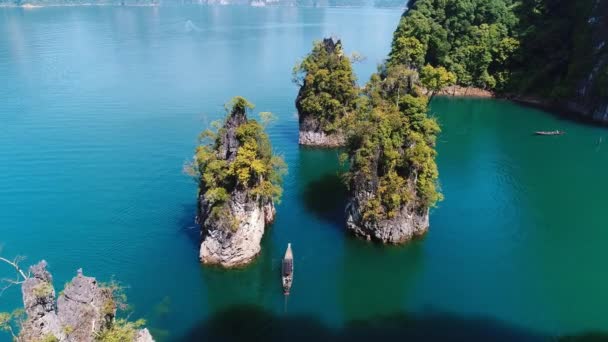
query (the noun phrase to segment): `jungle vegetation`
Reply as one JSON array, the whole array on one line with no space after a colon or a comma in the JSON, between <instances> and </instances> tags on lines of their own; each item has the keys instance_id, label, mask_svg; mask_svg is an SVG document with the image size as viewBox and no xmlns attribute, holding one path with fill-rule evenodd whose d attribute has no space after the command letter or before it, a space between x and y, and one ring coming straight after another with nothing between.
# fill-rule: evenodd
<instances>
[{"instance_id":1,"label":"jungle vegetation","mask_svg":"<svg viewBox=\"0 0 608 342\"><path fill-rule=\"evenodd\" d=\"M197 146L193 164L189 166L189 171L200 183L199 189L211 206L211 219L221 224L225 229L235 229L239 225L232 216L227 205L231 195L236 191L241 191L261 202L279 201L282 194L282 177L286 171L286 165L283 158L274 154L268 137L265 131L265 125L273 118L269 112L261 113L261 123L254 119L247 119L247 112L253 109L254 105L242 97L235 97L226 105L227 115L224 123L214 123L211 128L204 131L200 136L201 145ZM235 129L234 136L227 139L235 138L238 145L235 156L228 159L220 154L220 149L225 148L226 141L221 138L227 136L227 123L231 120L241 121Z\"/></svg>"},{"instance_id":2,"label":"jungle vegetation","mask_svg":"<svg viewBox=\"0 0 608 342\"><path fill-rule=\"evenodd\" d=\"M348 139L347 151L341 158L350 160L350 170L345 176L348 185L353 189L373 189L373 197L364 204L363 220L380 220L394 217L403 206L410 206L422 210L430 208L442 198L437 186L438 172L435 160L436 154L435 145L437 135L440 131L438 123L428 115L428 106L429 98L423 94L418 73L405 65L392 64L382 66L378 73L374 74L363 90L357 102L357 109L345 122Z\"/></svg>"},{"instance_id":3,"label":"jungle vegetation","mask_svg":"<svg viewBox=\"0 0 608 342\"><path fill-rule=\"evenodd\" d=\"M350 58L344 54L341 41L329 38L322 41L314 42L312 51L300 62L293 68L293 82L298 85L300 89L296 103L300 116L310 116L318 121L321 130L329 134L339 129L341 120L346 114L354 109L355 102L358 96L358 90L356 86L356 78L353 72Z\"/></svg>"},{"instance_id":4,"label":"jungle vegetation","mask_svg":"<svg viewBox=\"0 0 608 342\"><path fill-rule=\"evenodd\" d=\"M554 98L576 95L576 86L589 75L598 62L598 56L606 53L608 46L594 46L591 40L594 12L594 8L599 2L592 0L571 1L549 0L412 0L402 17L395 33L389 58L389 64L405 64L420 71L427 64L437 67L443 67L455 74L459 85L476 87L506 93L528 93ZM608 67L604 64L604 70L599 71L592 90L600 97L608 84Z\"/></svg>"}]
</instances>

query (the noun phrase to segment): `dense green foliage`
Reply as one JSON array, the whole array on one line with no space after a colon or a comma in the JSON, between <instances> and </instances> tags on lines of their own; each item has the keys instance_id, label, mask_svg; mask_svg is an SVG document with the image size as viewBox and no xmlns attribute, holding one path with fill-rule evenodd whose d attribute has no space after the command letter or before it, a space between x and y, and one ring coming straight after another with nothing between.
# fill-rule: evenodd
<instances>
[{"instance_id":1,"label":"dense green foliage","mask_svg":"<svg viewBox=\"0 0 608 342\"><path fill-rule=\"evenodd\" d=\"M569 1L547 0L521 0L519 6L514 10L519 19L518 31L520 35L521 47L514 56L511 67L513 75L509 90L517 92L529 92L548 97L560 98L575 96L581 82L588 79L593 69L600 66L599 61L604 58L604 68L608 65L605 61L608 55L608 43L601 47L598 41L593 42L593 33L605 42L608 35L607 25L597 26L593 19L608 20L608 5L605 1L585 0ZM600 94L605 87L602 83L601 70L595 84L589 85L587 91L592 95L606 98L606 94Z\"/></svg>"},{"instance_id":2,"label":"dense green foliage","mask_svg":"<svg viewBox=\"0 0 608 342\"><path fill-rule=\"evenodd\" d=\"M344 55L340 41L335 42L331 39L327 39L322 42L315 42L311 53L301 62L296 65L293 70L293 82L301 86L296 103L301 116L310 116L319 121L321 129L328 134L338 129L340 119L353 109L358 93L356 85L356 79L353 73L350 59Z\"/></svg>"},{"instance_id":3,"label":"dense green foliage","mask_svg":"<svg viewBox=\"0 0 608 342\"><path fill-rule=\"evenodd\" d=\"M103 331L100 335L96 337L96 340L102 342L117 342L134 341L138 331L140 329L145 325L145 320L141 319L134 322L131 322L124 319L116 319L110 328Z\"/></svg>"},{"instance_id":4,"label":"dense green foliage","mask_svg":"<svg viewBox=\"0 0 608 342\"><path fill-rule=\"evenodd\" d=\"M201 134L201 145L197 147L192 172L198 179L200 183L200 188L212 208L211 217L219 222L229 223L226 228L234 229L239 225L228 211L227 203L232 192L236 190L243 191L261 201L278 201L282 193L281 180L286 170L286 166L282 158L273 154L270 142L262 124L255 120L250 119L236 127L236 138L238 142L238 149L234 160L227 160L218 153L222 143L222 138L225 134L227 129L225 125L214 130L210 128ZM227 120L234 115L245 115L246 111L253 108L252 104L242 97L235 97L227 106L228 113ZM268 113L264 113L263 118L268 117Z\"/></svg>"},{"instance_id":5,"label":"dense green foliage","mask_svg":"<svg viewBox=\"0 0 608 342\"><path fill-rule=\"evenodd\" d=\"M404 64L420 70L425 65L442 66L456 75L458 84L511 93L530 93L547 97L575 96L580 83L588 78L594 68L608 51L608 46L599 47L603 52L592 41L592 29L602 30L593 26L594 6L600 6L596 11L608 10L608 6L593 0L570 1L550 0L415 0L410 3L410 8L405 12L395 33L389 60L389 64ZM593 96L607 96L602 93L607 81L600 71L590 90ZM608 32L598 32L606 36Z\"/></svg>"},{"instance_id":6,"label":"dense green foliage","mask_svg":"<svg viewBox=\"0 0 608 342\"><path fill-rule=\"evenodd\" d=\"M443 66L434 67L428 64L421 69L420 74L420 82L427 90L431 95L431 97L437 92L446 87L452 85L456 83L456 78L455 74L449 71Z\"/></svg>"},{"instance_id":7,"label":"dense green foliage","mask_svg":"<svg viewBox=\"0 0 608 342\"><path fill-rule=\"evenodd\" d=\"M418 209L425 209L434 205L442 197L437 188L438 171L435 161L435 141L440 129L436 121L427 115L428 98L422 95L417 83L418 74L403 65L394 64L373 75L363 91L355 114L349 117L346 124L349 139L347 148L352 167L346 176L349 186L360 187L364 184L374 184L374 196L363 205L363 219L372 221L394 217L402 207L408 205Z\"/></svg>"},{"instance_id":8,"label":"dense green foliage","mask_svg":"<svg viewBox=\"0 0 608 342\"><path fill-rule=\"evenodd\" d=\"M443 66L456 75L460 85L492 89L502 86L506 81L506 62L518 47L519 42L515 34L518 21L512 10L513 0L412 0L411 8L403 16L395 34L389 60L390 64L404 64L420 69L427 63L436 66Z\"/></svg>"}]
</instances>

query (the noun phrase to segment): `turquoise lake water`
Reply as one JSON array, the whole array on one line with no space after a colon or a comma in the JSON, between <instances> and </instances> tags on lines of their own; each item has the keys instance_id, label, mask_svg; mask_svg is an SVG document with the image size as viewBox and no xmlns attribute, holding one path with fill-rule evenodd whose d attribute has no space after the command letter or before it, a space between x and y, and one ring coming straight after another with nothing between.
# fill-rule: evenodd
<instances>
[{"instance_id":1,"label":"turquoise lake water","mask_svg":"<svg viewBox=\"0 0 608 342\"><path fill-rule=\"evenodd\" d=\"M499 100L436 98L431 107L444 129L438 143L440 178L445 200L432 212L430 232L422 239L402 247L382 247L349 237L343 230L344 189L338 178L338 151L301 149L297 144L297 118L293 104L297 90L290 82L292 65L309 51L312 41L332 34L342 38L347 51L357 51L368 58L354 67L362 84L386 55L401 11L366 8L273 8L178 6L174 7L67 7L28 9L0 9L0 238L3 256L26 255L30 263L46 258L59 291L80 267L103 282L113 277L126 285L133 318L145 317L157 340L285 339L350 340L380 338L542 339L556 335L608 329L608 276L606 270L608 231L607 199L608 131L560 119L552 115ZM240 94L257 105L256 111L273 111L280 119L268 130L275 149L290 165L276 222L266 233L260 258L246 269L227 271L198 265L198 228L194 225L196 184L182 173L182 165L191 157L198 133L210 122L223 116L223 103ZM285 302L280 287L280 261L287 242L293 242L296 269L292 296ZM21 306L19 289L12 289L0 297L0 312ZM568 133L560 137L535 137L533 130L563 129ZM0 268L0 276L12 275L8 268Z\"/></svg>"}]
</instances>

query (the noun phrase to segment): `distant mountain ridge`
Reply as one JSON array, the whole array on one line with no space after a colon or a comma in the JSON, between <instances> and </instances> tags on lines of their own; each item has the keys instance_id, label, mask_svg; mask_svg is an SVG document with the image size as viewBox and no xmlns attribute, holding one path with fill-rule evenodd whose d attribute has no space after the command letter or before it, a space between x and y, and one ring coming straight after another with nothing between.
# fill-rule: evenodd
<instances>
[{"instance_id":1,"label":"distant mountain ridge","mask_svg":"<svg viewBox=\"0 0 608 342\"><path fill-rule=\"evenodd\" d=\"M256 7L275 6L327 7L365 7L363 6L402 8L406 6L407 0L0 0L0 6L21 6L26 7L31 6L88 5L111 5L140 6L163 5L186 5L190 4L211 5L247 5Z\"/></svg>"}]
</instances>

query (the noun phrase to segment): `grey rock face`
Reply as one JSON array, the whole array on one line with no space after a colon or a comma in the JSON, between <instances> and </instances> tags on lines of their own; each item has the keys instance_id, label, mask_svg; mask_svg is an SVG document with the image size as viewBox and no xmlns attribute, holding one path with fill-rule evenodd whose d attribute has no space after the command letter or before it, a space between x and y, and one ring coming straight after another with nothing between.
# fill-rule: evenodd
<instances>
[{"instance_id":1,"label":"grey rock face","mask_svg":"<svg viewBox=\"0 0 608 342\"><path fill-rule=\"evenodd\" d=\"M275 212L274 204L270 202L264 204L253 198L249 198L241 192L235 192L232 196L229 206L231 214L239 221L236 229L232 228L219 227L217 223L203 222L203 239L200 250L200 260L205 264L216 264L225 267L234 267L244 265L252 261L259 253L261 249L260 244L265 230L265 226L274 220Z\"/></svg>"},{"instance_id":2,"label":"grey rock face","mask_svg":"<svg viewBox=\"0 0 608 342\"><path fill-rule=\"evenodd\" d=\"M50 334L59 338L65 338L59 319L56 312L57 308L55 300L55 291L52 284L52 276L46 269L47 264L44 260L29 268L31 276L22 285L22 295L27 319L23 327L19 337L25 341L36 341L44 338Z\"/></svg>"},{"instance_id":3,"label":"grey rock face","mask_svg":"<svg viewBox=\"0 0 608 342\"><path fill-rule=\"evenodd\" d=\"M80 272L66 287L63 292L59 297L57 304L59 318L63 326L72 331L69 335L67 341L93 341L95 335L110 327L116 314L116 309L113 300L111 290L104 288L100 288L95 278L91 277L86 277Z\"/></svg>"},{"instance_id":4,"label":"grey rock face","mask_svg":"<svg viewBox=\"0 0 608 342\"><path fill-rule=\"evenodd\" d=\"M260 252L260 244L267 224L271 224L275 216L275 208L272 202L264 202L248 195L241 191L236 191L231 194L231 198L228 204L229 211L232 217L238 221L235 228L228 223L213 221L209 218L211 207L204 196L200 196L201 217L206 217L202 223L202 232L203 238L199 256L202 263L207 264L216 264L225 267L234 267L244 265L252 261Z\"/></svg>"},{"instance_id":5,"label":"grey rock face","mask_svg":"<svg viewBox=\"0 0 608 342\"><path fill-rule=\"evenodd\" d=\"M600 95L602 91L606 94L607 89L598 89L596 84L601 72L608 72L608 2L597 0L592 15L587 22L592 33L592 44L595 48L593 58L594 62L587 77L580 81L577 91L577 97L567 102L568 109L583 115L590 116L593 120L608 123L608 97Z\"/></svg>"},{"instance_id":6,"label":"grey rock face","mask_svg":"<svg viewBox=\"0 0 608 342\"><path fill-rule=\"evenodd\" d=\"M332 148L344 146L346 142L346 139L344 135L338 132L331 134L325 133L321 127L319 121L308 115L301 115L299 122L299 144L304 146Z\"/></svg>"},{"instance_id":7,"label":"grey rock face","mask_svg":"<svg viewBox=\"0 0 608 342\"><path fill-rule=\"evenodd\" d=\"M234 160L236 156L239 146L239 142L236 136L236 130L239 126L247 123L247 119L245 110L240 111L235 109L231 114L224 126L225 129L223 133L220 138L220 144L218 153L218 157L230 161Z\"/></svg>"},{"instance_id":8,"label":"grey rock face","mask_svg":"<svg viewBox=\"0 0 608 342\"><path fill-rule=\"evenodd\" d=\"M299 131L299 145L319 147L333 148L337 147L344 146L346 142L346 140L343 134L335 133L337 134L327 134L323 132L305 131Z\"/></svg>"},{"instance_id":9,"label":"grey rock face","mask_svg":"<svg viewBox=\"0 0 608 342\"><path fill-rule=\"evenodd\" d=\"M31 276L22 285L23 300L27 317L20 333L20 341L30 342L39 341L53 335L59 342L81 342L94 341L97 335L104 330L110 328L114 320L116 310L110 289L100 287L95 278L83 276L81 269L78 273L66 287L56 303L51 274L46 269L47 264L43 261L29 268ZM153 342L153 338L147 329L142 329L136 334L135 341L140 342Z\"/></svg>"},{"instance_id":10,"label":"grey rock face","mask_svg":"<svg viewBox=\"0 0 608 342\"><path fill-rule=\"evenodd\" d=\"M407 206L403 207L395 217L375 222L364 222L362 219L361 209L366 197L370 198L371 194L365 193L361 193L349 200L346 211L347 215L347 229L356 235L360 236L369 240L375 240L383 243L398 244L412 240L414 237L423 235L428 230L429 224L429 213L428 209L421 211Z\"/></svg>"},{"instance_id":11,"label":"grey rock face","mask_svg":"<svg viewBox=\"0 0 608 342\"><path fill-rule=\"evenodd\" d=\"M145 328L139 330L135 340L135 342L154 342L154 340L151 335L147 328Z\"/></svg>"}]
</instances>

